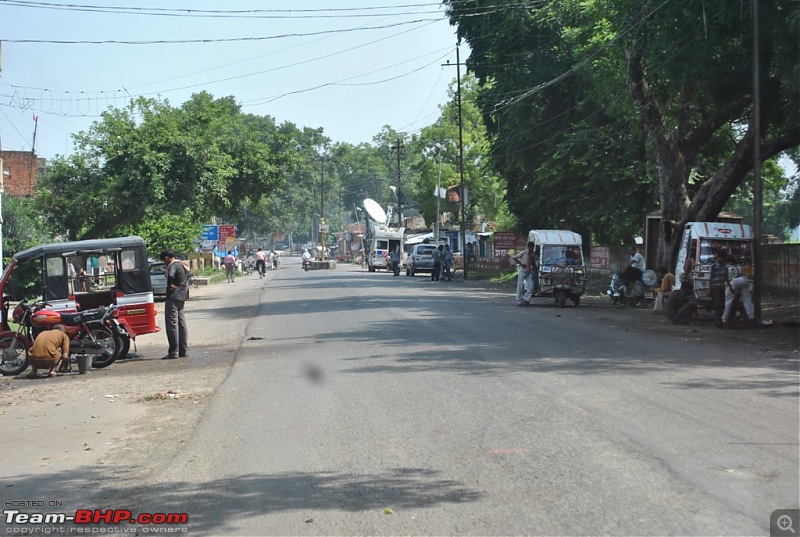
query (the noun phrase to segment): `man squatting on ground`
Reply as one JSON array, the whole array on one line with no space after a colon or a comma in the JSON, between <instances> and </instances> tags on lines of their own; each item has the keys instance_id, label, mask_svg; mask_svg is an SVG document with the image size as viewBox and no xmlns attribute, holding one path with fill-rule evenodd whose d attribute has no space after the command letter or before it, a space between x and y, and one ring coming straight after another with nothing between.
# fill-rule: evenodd
<instances>
[{"instance_id":1,"label":"man squatting on ground","mask_svg":"<svg viewBox=\"0 0 800 537\"><path fill-rule=\"evenodd\" d=\"M65 332L66 330L63 324L57 324L50 330L41 332L36 338L29 352L29 360L32 367L31 373L29 373L28 378L33 378L37 377L38 369L49 369L48 376L57 376L55 369L59 361L63 361L65 371L69 368L69 339Z\"/></svg>"}]
</instances>

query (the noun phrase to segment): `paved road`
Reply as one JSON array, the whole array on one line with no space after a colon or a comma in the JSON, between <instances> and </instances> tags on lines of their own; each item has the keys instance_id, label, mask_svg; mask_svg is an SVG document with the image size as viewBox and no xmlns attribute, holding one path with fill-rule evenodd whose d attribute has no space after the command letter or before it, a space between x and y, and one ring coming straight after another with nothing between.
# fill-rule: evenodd
<instances>
[{"instance_id":1,"label":"paved road","mask_svg":"<svg viewBox=\"0 0 800 537\"><path fill-rule=\"evenodd\" d=\"M375 274L344 265L333 271L303 272L289 264L265 288L258 315L251 320L229 376L219 388L190 443L155 479L149 504L162 510L191 512L191 529L202 534L251 535L459 534L464 535L573 534L765 534L772 510L798 506L798 379L796 358L755 358L748 353L614 327L579 308L514 308L508 294L414 278Z\"/></svg>"}]
</instances>

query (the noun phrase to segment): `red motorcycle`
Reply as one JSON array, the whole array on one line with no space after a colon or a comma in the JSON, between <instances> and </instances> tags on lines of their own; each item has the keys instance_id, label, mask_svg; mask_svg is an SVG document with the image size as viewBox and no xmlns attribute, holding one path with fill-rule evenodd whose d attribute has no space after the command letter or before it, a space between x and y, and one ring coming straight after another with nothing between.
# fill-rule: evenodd
<instances>
[{"instance_id":1,"label":"red motorcycle","mask_svg":"<svg viewBox=\"0 0 800 537\"><path fill-rule=\"evenodd\" d=\"M58 324L64 325L70 341L70 352L71 358L78 355L91 355L93 368L103 368L112 364L119 356L129 335L116 319L117 305L106 306L75 313L64 313L46 309L50 305L44 301L31 304L24 300L13 309L12 320L19 325L16 331L8 330L0 333L0 374L14 376L23 372L29 365L28 354L35 338L38 334ZM3 302L3 318L8 319L9 300Z\"/></svg>"}]
</instances>

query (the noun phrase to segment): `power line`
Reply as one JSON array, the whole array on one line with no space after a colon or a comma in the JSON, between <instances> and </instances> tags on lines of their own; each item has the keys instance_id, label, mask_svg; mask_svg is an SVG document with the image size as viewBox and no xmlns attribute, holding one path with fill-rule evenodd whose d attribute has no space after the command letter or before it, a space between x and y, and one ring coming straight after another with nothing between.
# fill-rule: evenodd
<instances>
[{"instance_id":1,"label":"power line","mask_svg":"<svg viewBox=\"0 0 800 537\"><path fill-rule=\"evenodd\" d=\"M438 18L434 19L428 18L375 26L363 26L355 28L324 30L314 32L281 34L269 36L223 38L184 39L170 40L63 40L41 39L12 39L4 38L3 41L7 43L28 44L50 44L73 45L77 44L88 45L159 45L182 44L218 43L263 41L299 37L310 37L322 35L347 33L368 30L378 30L426 22L442 20Z\"/></svg>"}]
</instances>

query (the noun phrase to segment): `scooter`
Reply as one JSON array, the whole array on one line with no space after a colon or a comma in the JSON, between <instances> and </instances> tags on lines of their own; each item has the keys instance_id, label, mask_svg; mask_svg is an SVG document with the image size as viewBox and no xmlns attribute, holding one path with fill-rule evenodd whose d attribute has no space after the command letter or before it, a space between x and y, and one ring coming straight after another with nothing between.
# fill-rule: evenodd
<instances>
[{"instance_id":1,"label":"scooter","mask_svg":"<svg viewBox=\"0 0 800 537\"><path fill-rule=\"evenodd\" d=\"M653 299L653 295L652 288L657 281L657 274L651 270L645 270L640 277L633 284L625 285L622 273L614 273L609 284L606 294L611 297L613 304L621 304L627 307L638 306L643 308L647 308Z\"/></svg>"},{"instance_id":2,"label":"scooter","mask_svg":"<svg viewBox=\"0 0 800 537\"><path fill-rule=\"evenodd\" d=\"M302 264L302 268L306 271L308 271L310 268L311 264L311 260L309 260L303 259Z\"/></svg>"},{"instance_id":3,"label":"scooter","mask_svg":"<svg viewBox=\"0 0 800 537\"><path fill-rule=\"evenodd\" d=\"M51 329L58 324L64 325L70 341L70 355L92 355L92 368L103 368L112 364L120 356L126 338L131 337L115 318L118 305L111 305L75 313L63 313L47 309L50 304L43 302L28 304L27 300L23 300L13 309L12 318L18 325L17 331L7 331L0 333L0 374L13 376L22 373L29 365L28 354L37 335L45 330Z\"/></svg>"}]
</instances>

